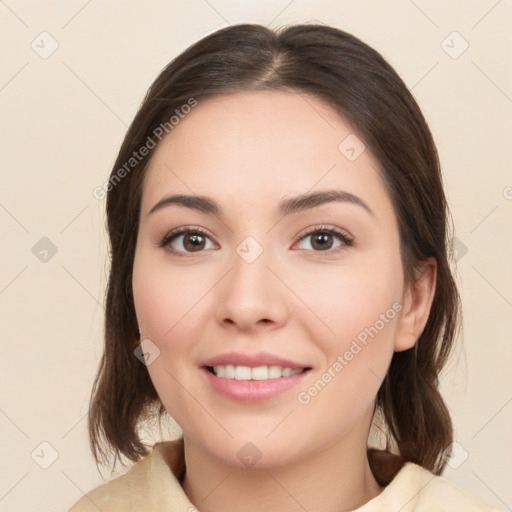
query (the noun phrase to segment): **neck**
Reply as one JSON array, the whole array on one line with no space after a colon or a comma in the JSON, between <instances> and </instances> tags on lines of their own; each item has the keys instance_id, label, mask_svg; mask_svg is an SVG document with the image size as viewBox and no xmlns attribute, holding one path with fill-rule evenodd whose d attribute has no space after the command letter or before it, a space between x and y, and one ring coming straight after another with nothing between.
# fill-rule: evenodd
<instances>
[{"instance_id":1,"label":"neck","mask_svg":"<svg viewBox=\"0 0 512 512\"><path fill-rule=\"evenodd\" d=\"M262 469L241 467L230 465L205 452L198 446L185 437L185 462L187 470L183 483L184 492L201 512L233 512L243 510L254 512L273 510L279 510L283 512L297 512L305 510L321 510L325 512L339 512L343 510L354 510L377 496L384 489L376 481L369 466L366 449L366 442L355 444L353 439L343 439L337 444L287 465Z\"/></svg>"}]
</instances>

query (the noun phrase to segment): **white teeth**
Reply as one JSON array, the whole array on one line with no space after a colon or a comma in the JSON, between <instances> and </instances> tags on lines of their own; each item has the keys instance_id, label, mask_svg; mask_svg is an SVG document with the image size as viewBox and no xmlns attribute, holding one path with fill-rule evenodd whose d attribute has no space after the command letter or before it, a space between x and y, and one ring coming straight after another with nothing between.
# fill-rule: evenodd
<instances>
[{"instance_id":1,"label":"white teeth","mask_svg":"<svg viewBox=\"0 0 512 512\"><path fill-rule=\"evenodd\" d=\"M284 377L288 377L292 375L292 370L289 368L284 368L282 371L282 376Z\"/></svg>"},{"instance_id":2,"label":"white teeth","mask_svg":"<svg viewBox=\"0 0 512 512\"><path fill-rule=\"evenodd\" d=\"M250 367L242 366L235 366L235 379L238 380L250 380L251 378L251 369Z\"/></svg>"},{"instance_id":3,"label":"white teeth","mask_svg":"<svg viewBox=\"0 0 512 512\"><path fill-rule=\"evenodd\" d=\"M225 371L224 377L232 379L236 378L235 377L235 366L233 365L226 365L224 368L224 373Z\"/></svg>"},{"instance_id":4,"label":"white teeth","mask_svg":"<svg viewBox=\"0 0 512 512\"><path fill-rule=\"evenodd\" d=\"M253 380L267 380L269 377L269 371L268 367L264 366L260 366L260 367L253 368L251 374Z\"/></svg>"},{"instance_id":5,"label":"white teeth","mask_svg":"<svg viewBox=\"0 0 512 512\"><path fill-rule=\"evenodd\" d=\"M280 366L270 366L268 370L268 377L271 379L277 378L281 377L282 369Z\"/></svg>"},{"instance_id":6,"label":"white teeth","mask_svg":"<svg viewBox=\"0 0 512 512\"><path fill-rule=\"evenodd\" d=\"M302 372L302 369L294 370L288 367L284 368L278 366L261 366L252 368L247 366L223 365L218 365L213 368L215 376L238 380L265 380L293 376Z\"/></svg>"}]
</instances>

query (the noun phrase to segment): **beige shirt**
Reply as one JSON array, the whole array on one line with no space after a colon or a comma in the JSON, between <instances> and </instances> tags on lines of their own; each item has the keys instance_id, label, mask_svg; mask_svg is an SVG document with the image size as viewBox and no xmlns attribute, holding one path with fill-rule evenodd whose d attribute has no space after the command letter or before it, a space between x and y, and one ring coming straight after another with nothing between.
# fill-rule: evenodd
<instances>
[{"instance_id":1,"label":"beige shirt","mask_svg":"<svg viewBox=\"0 0 512 512\"><path fill-rule=\"evenodd\" d=\"M155 444L150 455L134 465L128 472L96 488L85 495L68 511L71 512L197 512L197 508L192 504L184 492L179 480L184 470L184 456L183 439ZM379 450L369 449L368 454L370 466L377 481L386 488L381 493L354 512L491 512L490 508L486 507L465 491L447 479L433 474L420 466Z\"/></svg>"}]
</instances>

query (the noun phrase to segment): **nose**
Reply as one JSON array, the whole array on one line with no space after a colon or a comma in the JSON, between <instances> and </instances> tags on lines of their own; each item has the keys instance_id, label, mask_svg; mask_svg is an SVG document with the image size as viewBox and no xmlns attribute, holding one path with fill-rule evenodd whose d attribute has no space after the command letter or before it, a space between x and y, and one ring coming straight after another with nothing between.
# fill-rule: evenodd
<instances>
[{"instance_id":1,"label":"nose","mask_svg":"<svg viewBox=\"0 0 512 512\"><path fill-rule=\"evenodd\" d=\"M233 256L231 269L219 285L217 297L218 303L216 310L217 321L225 327L236 328L241 331L247 332L263 330L274 330L285 324L288 318L289 311L288 306L289 292L283 282L283 278L278 277L279 272L265 251L253 261L238 253Z\"/></svg>"}]
</instances>

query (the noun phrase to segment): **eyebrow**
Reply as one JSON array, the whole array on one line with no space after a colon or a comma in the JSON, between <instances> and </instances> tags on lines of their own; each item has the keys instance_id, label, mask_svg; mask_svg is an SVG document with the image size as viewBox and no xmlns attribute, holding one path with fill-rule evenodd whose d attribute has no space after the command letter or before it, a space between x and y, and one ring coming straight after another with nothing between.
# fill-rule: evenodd
<instances>
[{"instance_id":1,"label":"eyebrow","mask_svg":"<svg viewBox=\"0 0 512 512\"><path fill-rule=\"evenodd\" d=\"M345 191L337 190L329 190L310 193L306 193L295 197L285 199L280 202L278 206L278 213L282 216L287 216L319 206L325 204L335 202L340 202L354 204L360 206L371 215L376 216L371 209L360 197ZM196 210L202 213L219 216L223 215L222 210L218 203L211 198L204 196L176 194L162 198L159 202L155 204L148 214L149 215L159 210L175 204Z\"/></svg>"}]
</instances>

